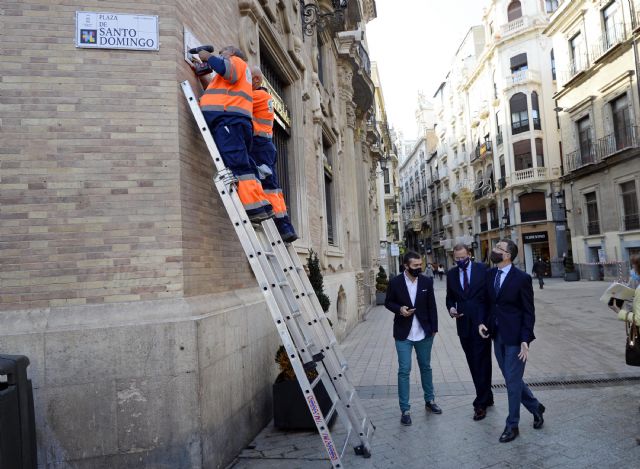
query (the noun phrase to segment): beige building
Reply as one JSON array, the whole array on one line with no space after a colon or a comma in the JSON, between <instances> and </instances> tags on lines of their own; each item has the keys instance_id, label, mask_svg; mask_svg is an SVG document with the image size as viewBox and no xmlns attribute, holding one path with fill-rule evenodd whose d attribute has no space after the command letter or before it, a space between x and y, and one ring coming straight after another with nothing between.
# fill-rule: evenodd
<instances>
[{"instance_id":1,"label":"beige building","mask_svg":"<svg viewBox=\"0 0 640 469\"><path fill-rule=\"evenodd\" d=\"M549 273L560 274L560 259L566 247L566 226L562 210L558 209L554 195L560 191L561 162L559 137L553 97L555 86L552 43L541 34L557 6L556 2L505 0L491 0L485 10L481 25L471 28L453 61L453 68L436 95L439 135L443 148L441 158L446 157L449 166L456 175L456 207L446 213L453 215L448 229L454 240L467 240L470 233L468 215L472 214L473 246L476 259L486 262L493 244L503 237L511 237L518 245L521 253L516 262L530 272L535 258L542 257L551 261Z\"/></svg>"},{"instance_id":2,"label":"beige building","mask_svg":"<svg viewBox=\"0 0 640 469\"><path fill-rule=\"evenodd\" d=\"M625 266L631 255L640 253L640 217L638 209L638 185L640 181L640 163L637 159L640 149L638 126L640 119L638 96L638 62L637 51L639 2L618 0L607 2L575 0L562 2L545 32L553 40L558 77L556 99L559 115L564 153L564 192L560 200L566 203L574 262L582 264L605 263L623 261ZM592 278L604 275L617 277L617 269L606 265L600 269L588 266L581 267L582 278Z\"/></svg>"},{"instance_id":3,"label":"beige building","mask_svg":"<svg viewBox=\"0 0 640 469\"><path fill-rule=\"evenodd\" d=\"M225 0L153 2L100 1L55 3L37 0L3 6L2 129L0 240L0 353L27 354L34 386L39 458L42 466L215 468L225 466L271 418L271 386L277 371L273 358L279 341L272 321L217 193L212 188L213 166L178 84L184 80L197 82L184 57L186 35L195 43L238 44L263 71L276 97L277 121L274 138L279 151L279 172L293 222L300 236L295 246L302 258L312 249L319 253L335 331L342 338L364 315L375 297L373 288L380 247L376 211L380 209L376 189L379 135L368 132L367 123L375 99L364 28L376 15L374 0L350 1L341 15L319 25L309 24L299 0ZM159 50L147 51L79 48L75 46L76 10L158 15ZM325 14L346 3L324 1L308 2Z\"/></svg>"}]
</instances>

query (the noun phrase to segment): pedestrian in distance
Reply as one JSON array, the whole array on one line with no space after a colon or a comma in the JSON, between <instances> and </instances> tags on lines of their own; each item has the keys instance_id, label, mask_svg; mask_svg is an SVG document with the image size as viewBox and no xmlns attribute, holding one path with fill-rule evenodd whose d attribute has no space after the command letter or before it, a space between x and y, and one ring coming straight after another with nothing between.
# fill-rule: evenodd
<instances>
[{"instance_id":1,"label":"pedestrian in distance","mask_svg":"<svg viewBox=\"0 0 640 469\"><path fill-rule=\"evenodd\" d=\"M429 263L426 264L425 274L428 278L432 278L433 280L434 275L434 271L432 265Z\"/></svg>"},{"instance_id":2,"label":"pedestrian in distance","mask_svg":"<svg viewBox=\"0 0 640 469\"><path fill-rule=\"evenodd\" d=\"M450 317L455 319L457 332L471 373L476 392L476 396L473 402L474 413L473 420L478 421L486 417L487 408L493 405L494 401L491 386L492 367L491 348L491 340L480 336L477 332L479 326L485 317L486 299L486 286L487 270L485 265L471 261L468 247L462 243L453 247L453 253L456 266L448 271L446 281L446 304Z\"/></svg>"},{"instance_id":3,"label":"pedestrian in distance","mask_svg":"<svg viewBox=\"0 0 640 469\"><path fill-rule=\"evenodd\" d=\"M276 169L276 162L277 150L272 141L274 119L275 115L274 110L273 98L263 86L263 77L261 69L257 66L251 67L253 95L253 137L250 155L257 167L262 186L269 202L273 208L275 216L274 221L283 241L291 243L295 241L298 237L288 215L285 200L277 178Z\"/></svg>"},{"instance_id":4,"label":"pedestrian in distance","mask_svg":"<svg viewBox=\"0 0 640 469\"><path fill-rule=\"evenodd\" d=\"M546 270L546 264L540 256L533 265L532 270L536 276L538 280L539 285L539 289L543 289L544 285L544 277Z\"/></svg>"},{"instance_id":5,"label":"pedestrian in distance","mask_svg":"<svg viewBox=\"0 0 640 469\"><path fill-rule=\"evenodd\" d=\"M199 104L225 166L230 170L237 181L237 192L251 222L258 223L274 216L273 209L261 185L256 166L249 154L252 143L253 130L252 126L253 106L253 95L251 73L244 54L240 49L234 46L228 46L221 49L219 57L204 50L198 52L199 59L209 64L215 73L198 77L205 91L200 99Z\"/></svg>"},{"instance_id":6,"label":"pedestrian in distance","mask_svg":"<svg viewBox=\"0 0 640 469\"><path fill-rule=\"evenodd\" d=\"M440 280L442 281L444 277L445 272L444 265L439 263L437 271L439 279Z\"/></svg>"},{"instance_id":7,"label":"pedestrian in distance","mask_svg":"<svg viewBox=\"0 0 640 469\"><path fill-rule=\"evenodd\" d=\"M435 401L431 363L431 352L435 336L438 331L438 319L432 278L422 275L422 260L418 253L410 251L403 256L404 273L395 277L390 281L387 289L385 305L387 309L394 313L393 333L398 359L398 393L402 425L411 425L410 406L410 377L412 357L412 351L415 350L419 367L426 410L440 415L442 411Z\"/></svg>"},{"instance_id":8,"label":"pedestrian in distance","mask_svg":"<svg viewBox=\"0 0 640 469\"><path fill-rule=\"evenodd\" d=\"M512 263L518 255L517 245L511 239L504 239L496 244L491 253L491 260L496 266L489 271L486 286L487 306L484 319L477 329L482 338L492 337L494 341L494 353L505 380L508 397L508 415L505 428L498 441L505 443L512 441L519 436L520 407L521 403L534 416L533 429L539 429L543 427L545 407L535 397L523 380L524 371L529 351L529 345L535 338L534 332L535 312L532 282L531 276L515 267Z\"/></svg>"}]
</instances>

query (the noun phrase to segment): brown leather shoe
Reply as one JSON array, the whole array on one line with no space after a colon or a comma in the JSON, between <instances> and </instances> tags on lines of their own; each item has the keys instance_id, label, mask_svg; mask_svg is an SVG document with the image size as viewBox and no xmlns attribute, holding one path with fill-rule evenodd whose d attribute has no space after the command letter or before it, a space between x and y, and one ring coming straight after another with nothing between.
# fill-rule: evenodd
<instances>
[{"instance_id":1,"label":"brown leather shoe","mask_svg":"<svg viewBox=\"0 0 640 469\"><path fill-rule=\"evenodd\" d=\"M485 418L486 416L486 410L481 408L475 408L474 411L473 420L475 421L479 421Z\"/></svg>"}]
</instances>

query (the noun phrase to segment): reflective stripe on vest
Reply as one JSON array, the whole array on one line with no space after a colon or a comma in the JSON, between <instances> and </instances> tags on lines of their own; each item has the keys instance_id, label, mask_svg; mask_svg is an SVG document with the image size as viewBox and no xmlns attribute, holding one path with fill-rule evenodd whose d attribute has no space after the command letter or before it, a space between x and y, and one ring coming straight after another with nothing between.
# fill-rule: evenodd
<instances>
[{"instance_id":1,"label":"reflective stripe on vest","mask_svg":"<svg viewBox=\"0 0 640 469\"><path fill-rule=\"evenodd\" d=\"M273 128L274 113L273 104L273 98L265 89L261 88L253 91L253 131L254 135L268 138L272 138Z\"/></svg>"},{"instance_id":2,"label":"reflective stripe on vest","mask_svg":"<svg viewBox=\"0 0 640 469\"><path fill-rule=\"evenodd\" d=\"M231 56L225 63L226 70L224 76L217 73L200 99L200 106L202 111L230 112L244 115L251 118L253 114L253 92L251 82L251 74L248 65L243 60L235 56Z\"/></svg>"}]
</instances>

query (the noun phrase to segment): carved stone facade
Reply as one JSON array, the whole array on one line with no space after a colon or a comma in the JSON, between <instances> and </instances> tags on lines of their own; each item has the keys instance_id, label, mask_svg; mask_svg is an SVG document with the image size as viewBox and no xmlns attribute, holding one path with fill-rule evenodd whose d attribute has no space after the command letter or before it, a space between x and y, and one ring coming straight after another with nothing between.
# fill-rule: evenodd
<instances>
[{"instance_id":1,"label":"carved stone facade","mask_svg":"<svg viewBox=\"0 0 640 469\"><path fill-rule=\"evenodd\" d=\"M310 36L303 34L300 0L178 0L140 4L132 1L101 1L99 10L159 15L160 50L153 52L77 48L59 32L68 31L76 10L86 9L86 2L71 0L53 16L33 16L32 12L50 10L50 1L36 0L12 5L3 80L9 101L4 101L2 148L2 272L0 288L0 352L29 355L35 396L39 459L42 466L153 467L160 461L168 467L224 467L271 418L271 386L278 370L273 360L279 338L213 183L213 166L178 84L188 79L197 91L197 81L183 55L185 29L201 44L239 44L253 64L260 64L278 100L276 139L289 211L300 237L295 246L302 258L312 249L318 252L331 305L329 314L341 338L363 317L372 303L371 277L375 269L379 235L370 220L377 207L369 192L376 158L361 139L373 98L365 36L365 23L375 17L374 0L350 0L343 21ZM28 63L42 62L42 48L47 48L47 76ZM35 29L40 33L26 37L20 31ZM332 2L317 2L326 13Z\"/></svg>"}]
</instances>

